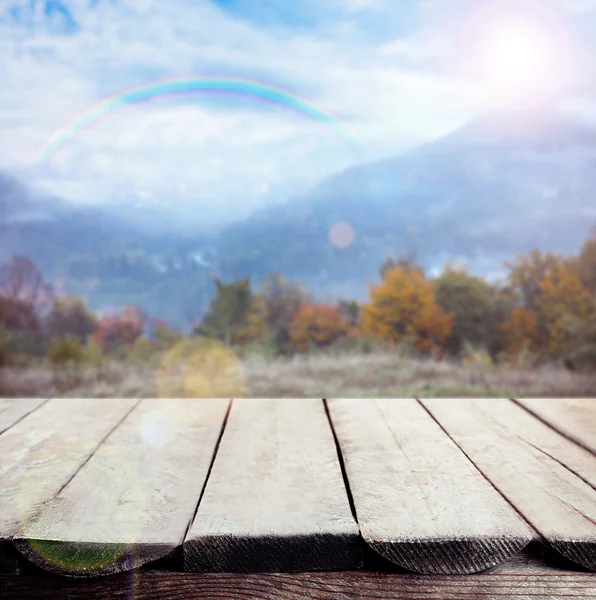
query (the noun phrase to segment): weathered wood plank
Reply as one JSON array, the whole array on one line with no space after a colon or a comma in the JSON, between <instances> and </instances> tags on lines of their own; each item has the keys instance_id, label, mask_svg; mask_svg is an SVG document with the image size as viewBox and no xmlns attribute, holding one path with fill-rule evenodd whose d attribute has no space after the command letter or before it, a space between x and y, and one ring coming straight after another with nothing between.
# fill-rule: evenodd
<instances>
[{"instance_id":1,"label":"weathered wood plank","mask_svg":"<svg viewBox=\"0 0 596 600\"><path fill-rule=\"evenodd\" d=\"M38 398L20 398L16 399L0 399L0 435L27 415L45 403L48 399Z\"/></svg>"},{"instance_id":2,"label":"weathered wood plank","mask_svg":"<svg viewBox=\"0 0 596 600\"><path fill-rule=\"evenodd\" d=\"M109 399L93 400L66 399L53 399L41 406L0 435L0 539L0 567L3 573L17 568L8 541L40 506L60 490L95 451L102 441L136 404L136 400Z\"/></svg>"},{"instance_id":3,"label":"weathered wood plank","mask_svg":"<svg viewBox=\"0 0 596 600\"><path fill-rule=\"evenodd\" d=\"M520 404L560 433L579 444L596 455L596 399L580 398L568 398L566 399L516 399L515 401Z\"/></svg>"},{"instance_id":4,"label":"weathered wood plank","mask_svg":"<svg viewBox=\"0 0 596 600\"><path fill-rule=\"evenodd\" d=\"M421 401L455 441L492 483L526 519L549 545L571 560L591 570L596 570L596 491L564 465L518 435L523 429L523 421L527 416L524 410L507 399L473 400L469 399L445 400L432 399ZM560 435L551 430L552 437Z\"/></svg>"},{"instance_id":5,"label":"weathered wood plank","mask_svg":"<svg viewBox=\"0 0 596 600\"><path fill-rule=\"evenodd\" d=\"M484 478L415 399L402 400L333 400L328 402L332 423L339 441L362 535L365 541L379 553L400 566L416 572L452 574L478 572L498 564L519 551L532 540L532 532L509 505Z\"/></svg>"},{"instance_id":6,"label":"weathered wood plank","mask_svg":"<svg viewBox=\"0 0 596 600\"><path fill-rule=\"evenodd\" d=\"M196 508L222 428L229 404L228 400L167 399L163 400L143 400L112 434L66 487L17 533L13 541L16 547L34 563L51 571L74 576L108 574L130 569L168 555L181 545Z\"/></svg>"},{"instance_id":7,"label":"weathered wood plank","mask_svg":"<svg viewBox=\"0 0 596 600\"><path fill-rule=\"evenodd\" d=\"M0 594L3 600L66 598L73 600L92 598L99 600L192 600L199 598L203 600L333 600L460 600L464 598L472 600L552 600L560 598L586 600L596 597L596 579L592 574L562 571L534 558L525 557L511 564L507 563L483 574L452 576L425 576L364 571L290 574L209 574L139 571L97 579L75 580L67 578L36 577L30 576L0 578Z\"/></svg>"},{"instance_id":8,"label":"weathered wood plank","mask_svg":"<svg viewBox=\"0 0 596 600\"><path fill-rule=\"evenodd\" d=\"M494 403L488 402L483 406L483 410L520 440L545 453L555 460L558 461L593 487L596 488L596 456L558 432L515 402L498 401ZM589 414L584 415L589 419Z\"/></svg>"},{"instance_id":9,"label":"weathered wood plank","mask_svg":"<svg viewBox=\"0 0 596 600\"><path fill-rule=\"evenodd\" d=\"M352 516L334 441L322 400L308 399L243 399L234 401L205 492L183 547L184 568L190 571L269 572L290 572L358 568L361 563L357 524Z\"/></svg>"}]
</instances>

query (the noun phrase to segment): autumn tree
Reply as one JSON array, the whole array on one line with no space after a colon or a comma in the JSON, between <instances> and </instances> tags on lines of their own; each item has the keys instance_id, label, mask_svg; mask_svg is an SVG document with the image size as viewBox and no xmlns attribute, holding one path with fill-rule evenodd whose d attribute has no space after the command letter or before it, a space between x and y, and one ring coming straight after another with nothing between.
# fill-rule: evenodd
<instances>
[{"instance_id":1,"label":"autumn tree","mask_svg":"<svg viewBox=\"0 0 596 600\"><path fill-rule=\"evenodd\" d=\"M181 333L175 330L163 319L153 319L151 322L151 335L154 345L157 350L164 351L169 349L182 341L183 337Z\"/></svg>"},{"instance_id":2,"label":"autumn tree","mask_svg":"<svg viewBox=\"0 0 596 600\"><path fill-rule=\"evenodd\" d=\"M227 344L231 344L237 334L245 325L248 312L251 306L252 294L250 280L246 279L237 281L227 284L216 278L216 296L212 299L207 313L200 324L195 330L195 334L220 340Z\"/></svg>"},{"instance_id":3,"label":"autumn tree","mask_svg":"<svg viewBox=\"0 0 596 600\"><path fill-rule=\"evenodd\" d=\"M541 295L540 282L550 273L559 266L561 262L561 258L551 253L544 254L537 250L533 250L527 254L518 256L513 263L505 262L509 270L508 282L510 289L516 293L519 304L530 310L539 312Z\"/></svg>"},{"instance_id":4,"label":"autumn tree","mask_svg":"<svg viewBox=\"0 0 596 600\"><path fill-rule=\"evenodd\" d=\"M11 259L0 266L0 292L2 295L22 303L37 307L42 304L46 304L50 301L52 292L51 287L45 280L41 272L35 263L29 258L23 255L15 254Z\"/></svg>"},{"instance_id":5,"label":"autumn tree","mask_svg":"<svg viewBox=\"0 0 596 600\"><path fill-rule=\"evenodd\" d=\"M41 322L33 304L7 295L0 295L0 326L7 330L12 331L37 332L41 330Z\"/></svg>"},{"instance_id":6,"label":"autumn tree","mask_svg":"<svg viewBox=\"0 0 596 600\"><path fill-rule=\"evenodd\" d=\"M424 268L416 262L416 253L412 253L405 257L391 258L387 259L381 266L379 270L380 277L384 279L389 270L400 267L406 270L416 270L424 274Z\"/></svg>"},{"instance_id":7,"label":"autumn tree","mask_svg":"<svg viewBox=\"0 0 596 600\"><path fill-rule=\"evenodd\" d=\"M454 268L448 267L433 283L436 301L443 311L453 316L453 327L445 348L454 355L459 355L467 343L475 347L488 348L491 342L492 314L492 291L490 285L480 278L472 275L462 268Z\"/></svg>"},{"instance_id":8,"label":"autumn tree","mask_svg":"<svg viewBox=\"0 0 596 600\"><path fill-rule=\"evenodd\" d=\"M587 240L583 246L578 257L574 262L573 267L582 284L586 290L596 297L596 229L589 240Z\"/></svg>"},{"instance_id":9,"label":"autumn tree","mask_svg":"<svg viewBox=\"0 0 596 600\"><path fill-rule=\"evenodd\" d=\"M292 352L292 343L290 331L293 322L302 304L310 299L308 293L300 286L288 281L279 274L273 274L265 277L260 293L261 308L268 342L277 352L284 354Z\"/></svg>"},{"instance_id":10,"label":"autumn tree","mask_svg":"<svg viewBox=\"0 0 596 600\"><path fill-rule=\"evenodd\" d=\"M535 345L539 352L554 358L560 356L568 340L568 336L564 322L567 316L582 320L590 314L590 293L584 286L574 267L574 262L551 254L542 254L537 251L532 251L528 255L519 257L510 267L509 282L510 287L517 296L518 306L536 315Z\"/></svg>"},{"instance_id":11,"label":"autumn tree","mask_svg":"<svg viewBox=\"0 0 596 600\"><path fill-rule=\"evenodd\" d=\"M538 314L523 307L517 307L512 310L508 318L501 324L500 329L505 339L504 350L509 356L517 356L526 350L536 352L539 348L540 337L538 326Z\"/></svg>"},{"instance_id":12,"label":"autumn tree","mask_svg":"<svg viewBox=\"0 0 596 600\"><path fill-rule=\"evenodd\" d=\"M35 264L28 257L17 254L0 266L0 323L6 330L25 332L40 332L41 326L39 311L51 296L51 287L45 281L41 272Z\"/></svg>"},{"instance_id":13,"label":"autumn tree","mask_svg":"<svg viewBox=\"0 0 596 600\"><path fill-rule=\"evenodd\" d=\"M252 298L250 306L246 316L244 325L236 330L234 337L234 343L241 346L252 345L257 345L264 346L268 344L270 335L267 322L267 307L265 299L261 294L255 294Z\"/></svg>"},{"instance_id":14,"label":"autumn tree","mask_svg":"<svg viewBox=\"0 0 596 600\"><path fill-rule=\"evenodd\" d=\"M585 318L579 318L573 315L567 315L563 321L563 325L565 329L567 342L563 350L564 363L573 370L578 370L596 372L596 297L591 300L590 314Z\"/></svg>"},{"instance_id":15,"label":"autumn tree","mask_svg":"<svg viewBox=\"0 0 596 600\"><path fill-rule=\"evenodd\" d=\"M90 312L81 298L69 297L54 300L51 310L45 319L45 327L51 338L63 338L67 336L71 336L83 343L94 332L97 322L97 318L94 313Z\"/></svg>"},{"instance_id":16,"label":"autumn tree","mask_svg":"<svg viewBox=\"0 0 596 600\"><path fill-rule=\"evenodd\" d=\"M552 270L539 282L540 297L539 304L539 312L543 327L546 332L546 351L550 357L559 357L568 341L568 334L565 324L566 316L582 321L587 319L591 311L591 297L589 293L583 286L578 276L570 269L568 264L562 263Z\"/></svg>"},{"instance_id":17,"label":"autumn tree","mask_svg":"<svg viewBox=\"0 0 596 600\"><path fill-rule=\"evenodd\" d=\"M440 350L450 336L453 324L451 315L447 314L435 301L432 284L426 278L420 269L397 266L386 271L383 281L378 286L371 286L369 293L370 302L363 307L362 322L362 331L379 339L393 343L412 338L417 349L423 353Z\"/></svg>"},{"instance_id":18,"label":"autumn tree","mask_svg":"<svg viewBox=\"0 0 596 600\"><path fill-rule=\"evenodd\" d=\"M348 321L350 327L356 327L359 322L361 314L361 306L359 302L355 301L343 300L339 300L338 305L338 309L340 314L344 319Z\"/></svg>"},{"instance_id":19,"label":"autumn tree","mask_svg":"<svg viewBox=\"0 0 596 600\"><path fill-rule=\"evenodd\" d=\"M146 323L146 317L137 307L129 306L122 310L114 313L105 315L98 320L96 329L93 335L93 340L105 353L112 352L120 348L126 348L131 349L138 338L142 336Z\"/></svg>"},{"instance_id":20,"label":"autumn tree","mask_svg":"<svg viewBox=\"0 0 596 600\"><path fill-rule=\"evenodd\" d=\"M299 351L304 352L314 349L326 349L345 336L349 330L350 324L342 315L338 307L330 304L317 304L313 302L306 302L301 305L292 322L290 329L290 337L292 345Z\"/></svg>"}]
</instances>

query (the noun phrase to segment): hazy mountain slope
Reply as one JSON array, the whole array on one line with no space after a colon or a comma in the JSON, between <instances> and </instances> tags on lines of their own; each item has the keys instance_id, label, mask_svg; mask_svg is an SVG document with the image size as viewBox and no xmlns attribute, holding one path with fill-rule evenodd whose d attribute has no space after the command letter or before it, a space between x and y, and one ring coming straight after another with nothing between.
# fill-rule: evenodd
<instances>
[{"instance_id":1,"label":"hazy mountain slope","mask_svg":"<svg viewBox=\"0 0 596 600\"><path fill-rule=\"evenodd\" d=\"M366 280L374 279L379 265L388 255L415 253L428 267L441 263L448 257L467 257L479 272L498 268L503 257L536 247L567 253L577 249L596 220L596 131L554 114L495 114L476 121L459 131L400 157L355 167L326 180L309 194L280 206L261 211L252 218L229 228L221 237L219 248L221 270L232 278L277 270L314 286L324 293L365 292ZM329 241L330 226L342 221L354 228L354 242L346 249L335 248Z\"/></svg>"},{"instance_id":2,"label":"hazy mountain slope","mask_svg":"<svg viewBox=\"0 0 596 600\"><path fill-rule=\"evenodd\" d=\"M198 318L207 304L212 287L212 281L210 257L195 239L191 245L186 239L172 234L160 235L153 228L149 232L144 226L94 207L74 205L32 190L10 175L0 172L0 258L5 259L16 253L22 253L32 258L40 267L48 279L54 283L59 281L66 290L85 296L92 308L102 311L119 308L127 304L136 304L153 316L160 316L182 326Z\"/></svg>"},{"instance_id":3,"label":"hazy mountain slope","mask_svg":"<svg viewBox=\"0 0 596 600\"><path fill-rule=\"evenodd\" d=\"M60 279L66 288L86 296L93 308L104 310L133 302L152 314L185 326L201 316L213 291L213 277L216 273L227 279L251 276L257 285L264 274L276 271L308 285L318 297L365 297L368 281L376 280L379 266L389 256L414 254L428 267L436 267L448 259L467 259L474 270L485 275L500 269L502 259L535 247L565 253L575 253L596 221L596 131L556 115L493 115L474 122L463 129L405 155L355 167L325 180L309 193L283 204L265 209L215 235L183 236L175 225L133 212L123 219L124 211L76 206L28 189L9 175L0 172L0 251L4 257L18 251L32 257L52 280ZM330 243L329 229L337 223L347 223L354 232L354 241L343 249ZM172 213L182 224L186 214Z\"/></svg>"}]
</instances>

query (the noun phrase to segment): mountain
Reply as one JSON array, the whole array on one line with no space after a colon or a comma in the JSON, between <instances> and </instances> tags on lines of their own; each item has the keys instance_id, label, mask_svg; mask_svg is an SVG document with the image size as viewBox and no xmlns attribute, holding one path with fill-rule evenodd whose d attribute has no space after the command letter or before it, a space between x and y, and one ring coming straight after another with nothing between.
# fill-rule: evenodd
<instances>
[{"instance_id":1,"label":"mountain","mask_svg":"<svg viewBox=\"0 0 596 600\"><path fill-rule=\"evenodd\" d=\"M165 228L161 232L155 227L148 228L143 221L139 224L131 216L130 220L97 207L75 205L27 186L9 174L0 172L0 259L16 253L24 254L32 258L51 282L60 282L65 289L84 296L91 307L101 312L120 308L127 304L136 304L152 316L160 316L179 326L187 326L200 316L208 302L212 287L212 257L207 243L195 238L189 239Z\"/></svg>"},{"instance_id":2,"label":"mountain","mask_svg":"<svg viewBox=\"0 0 596 600\"><path fill-rule=\"evenodd\" d=\"M364 297L367 281L376 280L379 265L390 256L412 254L430 270L450 259L464 260L472 270L485 275L500 271L503 259L536 248L564 253L575 253L596 221L596 130L569 117L554 113L500 113L484 116L445 137L406 154L349 169L324 181L309 193L284 204L262 210L249 219L233 225L221 234L218 250L220 271L230 278L252 275L259 278L266 272L278 271L307 285L324 296L350 295ZM330 229L340 222L344 231L353 230L354 241L343 249L330 243Z\"/></svg>"},{"instance_id":3,"label":"mountain","mask_svg":"<svg viewBox=\"0 0 596 600\"><path fill-rule=\"evenodd\" d=\"M185 213L173 211L169 223L123 199L126 210L75 205L28 187L6 173L0 172L0 251L4 257L18 251L33 258L52 281L60 280L65 288L86 297L91 307L101 312L133 302L153 316L161 316L180 326L188 326L202 315L214 290L213 278L216 273L226 279L251 277L257 286L264 275L275 271L309 287L318 298L366 298L367 282L377 280L379 267L388 257L413 255L431 272L449 260L465 261L472 271L486 276L499 275L503 259L536 248L567 254L576 253L596 221L596 130L561 114L500 113L478 119L463 128L406 154L354 167L325 180L308 193L264 209L215 233L184 233Z\"/></svg>"}]
</instances>

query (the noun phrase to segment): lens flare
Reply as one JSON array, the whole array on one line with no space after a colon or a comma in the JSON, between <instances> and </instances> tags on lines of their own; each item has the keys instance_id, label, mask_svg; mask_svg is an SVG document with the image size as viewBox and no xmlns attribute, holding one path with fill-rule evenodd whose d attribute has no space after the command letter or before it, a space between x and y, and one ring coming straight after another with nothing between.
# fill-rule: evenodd
<instances>
[{"instance_id":1,"label":"lens flare","mask_svg":"<svg viewBox=\"0 0 596 600\"><path fill-rule=\"evenodd\" d=\"M121 543L99 544L85 544L48 540L28 540L28 546L34 562L51 566L52 570L64 573L102 573L110 570L109 565L127 563L132 567L133 541L139 538L149 519L137 518L131 523L124 512L111 515L117 522ZM126 459L125 453L116 448L102 448L93 455L93 470L83 467L68 485L75 485L87 495L100 498L104 495L107 505L114 500L109 496L114 489L126 489L126 495L121 501L133 502L139 507L138 516L148 515L148 499L139 475ZM34 449L27 458L27 469L23 472L18 492L20 524L25 533L44 514L35 503L34 499L39 497L44 485L44 474L55 465L72 458L83 459L90 454L88 448L75 445L67 445L59 447ZM60 499L59 494L48 506ZM99 471L103 476L97 477ZM106 480L111 484L106 486Z\"/></svg>"},{"instance_id":2,"label":"lens flare","mask_svg":"<svg viewBox=\"0 0 596 600\"><path fill-rule=\"evenodd\" d=\"M522 108L543 106L557 100L564 93L570 78L573 51L570 37L559 17L542 3L535 0L521 0L514 2L501 0L484 5L467 20L463 29L459 59L466 75L479 85L486 102L492 107Z\"/></svg>"},{"instance_id":3,"label":"lens flare","mask_svg":"<svg viewBox=\"0 0 596 600\"><path fill-rule=\"evenodd\" d=\"M341 222L333 225L329 231L329 241L336 247L342 249L349 247L353 242L355 238L355 233L352 227L347 223Z\"/></svg>"},{"instance_id":4,"label":"lens flare","mask_svg":"<svg viewBox=\"0 0 596 600\"><path fill-rule=\"evenodd\" d=\"M241 397L246 394L245 373L241 362L232 349L225 344L216 340L201 338L183 340L166 353L158 369L156 389L160 398L178 398L195 397L200 398Z\"/></svg>"}]
</instances>

